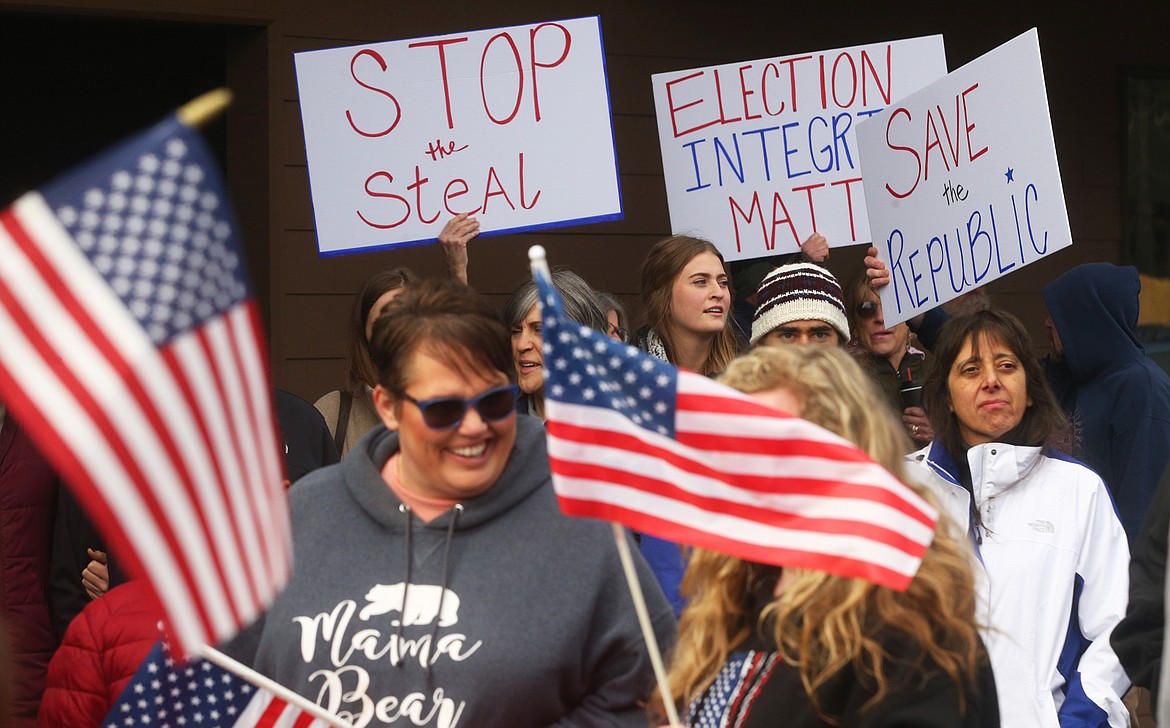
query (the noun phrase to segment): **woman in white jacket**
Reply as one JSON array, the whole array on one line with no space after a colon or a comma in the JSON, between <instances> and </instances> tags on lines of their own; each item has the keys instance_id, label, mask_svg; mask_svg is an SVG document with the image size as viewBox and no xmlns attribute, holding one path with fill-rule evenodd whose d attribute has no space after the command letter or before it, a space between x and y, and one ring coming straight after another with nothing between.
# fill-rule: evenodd
<instances>
[{"instance_id":1,"label":"woman in white jacket","mask_svg":"<svg viewBox=\"0 0 1170 728\"><path fill-rule=\"evenodd\" d=\"M979 565L977 576L983 601L980 613L996 679L1003 727L1009 727L1129 726L1129 715L1121 700L1130 683L1109 643L1110 632L1126 611L1128 544L1104 483L1093 471L1057 452L1050 444L1066 427L1066 420L1044 377L1025 329L1013 315L998 311L985 311L949 321L934 350L935 366L923 392L936 440L908 458L918 466L909 470L934 489L942 503L969 538Z\"/></svg>"}]
</instances>

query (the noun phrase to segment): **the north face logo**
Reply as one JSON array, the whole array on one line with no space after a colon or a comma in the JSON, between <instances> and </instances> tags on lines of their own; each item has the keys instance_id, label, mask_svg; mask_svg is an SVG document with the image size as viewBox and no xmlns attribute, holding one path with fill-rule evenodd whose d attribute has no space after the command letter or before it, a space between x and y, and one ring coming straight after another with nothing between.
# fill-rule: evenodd
<instances>
[{"instance_id":1,"label":"the north face logo","mask_svg":"<svg viewBox=\"0 0 1170 728\"><path fill-rule=\"evenodd\" d=\"M1055 527L1051 522L1044 520L1037 520L1029 523L1028 525L1037 533L1046 533L1051 534L1055 533Z\"/></svg>"}]
</instances>

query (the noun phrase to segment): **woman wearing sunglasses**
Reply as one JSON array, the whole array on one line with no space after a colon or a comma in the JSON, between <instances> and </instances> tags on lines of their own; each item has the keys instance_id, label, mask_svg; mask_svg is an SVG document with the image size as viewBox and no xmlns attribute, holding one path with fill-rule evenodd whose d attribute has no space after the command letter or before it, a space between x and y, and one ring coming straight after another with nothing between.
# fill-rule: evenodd
<instances>
[{"instance_id":1,"label":"woman wearing sunglasses","mask_svg":"<svg viewBox=\"0 0 1170 728\"><path fill-rule=\"evenodd\" d=\"M562 725L646 726L640 700L653 684L653 676L608 525L561 515L551 485L541 421L515 412L516 389L507 331L490 306L467 288L454 282L426 280L412 284L375 326L370 345L379 378L373 400L385 427L366 434L341 464L310 473L291 490L296 574L260 622L231 649L257 670L361 725L400 723L510 728ZM673 642L674 617L644 563L636 558L659 640Z\"/></svg>"},{"instance_id":2,"label":"woman wearing sunglasses","mask_svg":"<svg viewBox=\"0 0 1170 728\"><path fill-rule=\"evenodd\" d=\"M911 333L907 323L900 323L892 327L886 327L882 305L878 296L868 285L868 280L863 273L851 281L846 292L846 308L849 318L849 327L856 337L850 346L850 350L876 382L895 412L900 413L902 422L917 449L929 443L934 434L921 403L921 393L929 368L929 360L926 353L911 345Z\"/></svg>"}]
</instances>

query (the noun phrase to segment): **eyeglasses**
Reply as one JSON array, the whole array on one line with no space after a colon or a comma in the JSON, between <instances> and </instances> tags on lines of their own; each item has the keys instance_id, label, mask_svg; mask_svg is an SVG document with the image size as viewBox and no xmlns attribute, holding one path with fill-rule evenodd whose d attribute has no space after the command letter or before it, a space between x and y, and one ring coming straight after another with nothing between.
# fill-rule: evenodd
<instances>
[{"instance_id":1,"label":"eyeglasses","mask_svg":"<svg viewBox=\"0 0 1170 728\"><path fill-rule=\"evenodd\" d=\"M512 383L490 389L471 399L466 400L458 397L440 397L420 401L404 393L400 394L402 398L416 405L419 409L425 424L432 429L441 431L456 428L461 424L469 408L474 408L484 422L492 422L502 420L514 413L518 387Z\"/></svg>"},{"instance_id":2,"label":"eyeglasses","mask_svg":"<svg viewBox=\"0 0 1170 728\"><path fill-rule=\"evenodd\" d=\"M879 303L874 301L865 301L858 304L855 309L855 312L858 318L865 320L872 319L877 313L879 307Z\"/></svg>"},{"instance_id":3,"label":"eyeglasses","mask_svg":"<svg viewBox=\"0 0 1170 728\"><path fill-rule=\"evenodd\" d=\"M608 332L610 336L617 336L620 341L624 343L628 342L628 331L624 328L609 323L608 328Z\"/></svg>"}]
</instances>

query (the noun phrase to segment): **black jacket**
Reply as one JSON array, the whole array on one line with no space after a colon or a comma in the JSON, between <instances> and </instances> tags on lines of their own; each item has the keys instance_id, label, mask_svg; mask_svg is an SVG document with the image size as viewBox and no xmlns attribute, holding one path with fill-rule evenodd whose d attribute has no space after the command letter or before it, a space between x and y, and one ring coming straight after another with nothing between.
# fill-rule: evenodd
<instances>
[{"instance_id":1,"label":"black jacket","mask_svg":"<svg viewBox=\"0 0 1170 728\"><path fill-rule=\"evenodd\" d=\"M1164 601L1168 538L1170 527L1170 465L1163 473L1139 535L1133 544L1130 567L1129 601L1125 617L1116 626L1111 636L1111 645L1134 685L1151 690L1152 704L1157 705L1164 637Z\"/></svg>"}]
</instances>

